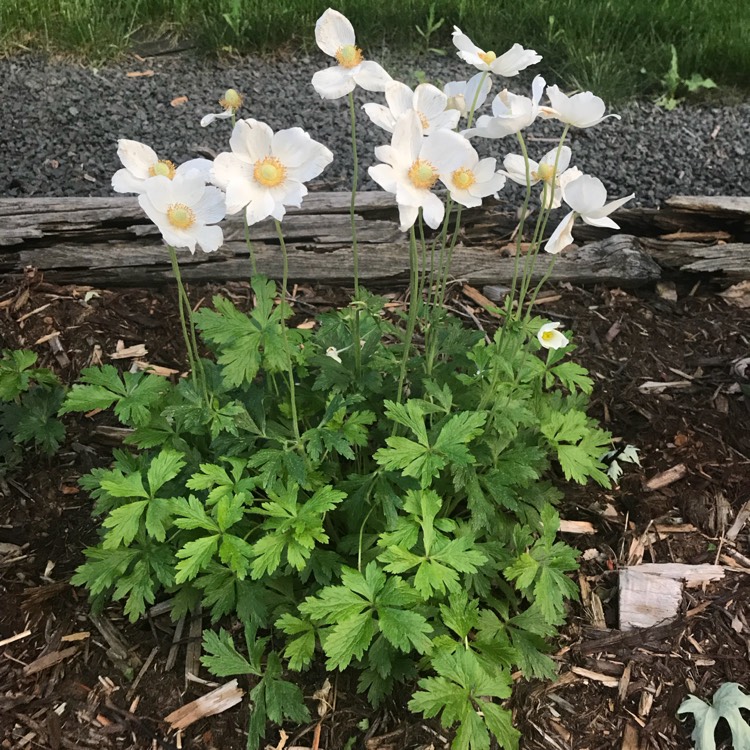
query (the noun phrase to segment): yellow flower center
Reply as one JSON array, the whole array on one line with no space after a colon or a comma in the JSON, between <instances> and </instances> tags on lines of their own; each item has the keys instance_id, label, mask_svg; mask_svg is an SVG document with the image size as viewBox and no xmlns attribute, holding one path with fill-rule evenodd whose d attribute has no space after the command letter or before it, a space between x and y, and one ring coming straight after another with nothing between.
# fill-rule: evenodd
<instances>
[{"instance_id":1,"label":"yellow flower center","mask_svg":"<svg viewBox=\"0 0 750 750\"><path fill-rule=\"evenodd\" d=\"M535 175L538 179L549 183L552 179L554 172L555 172L554 165L545 163L541 163L536 171Z\"/></svg>"},{"instance_id":2,"label":"yellow flower center","mask_svg":"<svg viewBox=\"0 0 750 750\"><path fill-rule=\"evenodd\" d=\"M176 171L176 167L171 161L165 160L160 160L151 166L148 171L150 176L166 176L169 180L173 179Z\"/></svg>"},{"instance_id":3,"label":"yellow flower center","mask_svg":"<svg viewBox=\"0 0 750 750\"><path fill-rule=\"evenodd\" d=\"M541 337L545 342L549 342L553 340L554 340L556 332L556 331L552 330L549 330L542 332Z\"/></svg>"},{"instance_id":4,"label":"yellow flower center","mask_svg":"<svg viewBox=\"0 0 750 750\"><path fill-rule=\"evenodd\" d=\"M417 111L420 121L423 130L427 130L430 126L429 120L427 118L422 112L418 111Z\"/></svg>"},{"instance_id":5,"label":"yellow flower center","mask_svg":"<svg viewBox=\"0 0 750 750\"><path fill-rule=\"evenodd\" d=\"M477 54L482 60L485 64L490 65L495 61L497 57L495 51L489 51L485 52L481 52Z\"/></svg>"},{"instance_id":6,"label":"yellow flower center","mask_svg":"<svg viewBox=\"0 0 750 750\"><path fill-rule=\"evenodd\" d=\"M266 187L271 188L275 187L283 183L286 177L286 168L276 157L268 156L262 160L258 160L254 166L254 177L256 181Z\"/></svg>"},{"instance_id":7,"label":"yellow flower center","mask_svg":"<svg viewBox=\"0 0 750 750\"><path fill-rule=\"evenodd\" d=\"M413 163L408 172L408 176L414 186L421 189L430 189L436 182L439 176L438 172L432 164L424 160L418 160Z\"/></svg>"},{"instance_id":8,"label":"yellow flower center","mask_svg":"<svg viewBox=\"0 0 750 750\"><path fill-rule=\"evenodd\" d=\"M225 93L222 99L219 100L219 104L225 109L230 109L236 112L241 107L243 102L243 98L241 94L235 90L230 88Z\"/></svg>"},{"instance_id":9,"label":"yellow flower center","mask_svg":"<svg viewBox=\"0 0 750 750\"><path fill-rule=\"evenodd\" d=\"M460 168L452 173L452 179L453 183L458 189L465 190L476 183L476 178L472 170L468 168Z\"/></svg>"},{"instance_id":10,"label":"yellow flower center","mask_svg":"<svg viewBox=\"0 0 750 750\"><path fill-rule=\"evenodd\" d=\"M168 220L173 227L180 229L187 229L194 225L196 221L195 215L191 208L182 203L176 203L169 206L166 213Z\"/></svg>"},{"instance_id":11,"label":"yellow flower center","mask_svg":"<svg viewBox=\"0 0 750 750\"><path fill-rule=\"evenodd\" d=\"M337 50L335 57L338 63L343 67L349 69L353 68L362 63L364 58L360 49L354 45L345 45Z\"/></svg>"}]
</instances>

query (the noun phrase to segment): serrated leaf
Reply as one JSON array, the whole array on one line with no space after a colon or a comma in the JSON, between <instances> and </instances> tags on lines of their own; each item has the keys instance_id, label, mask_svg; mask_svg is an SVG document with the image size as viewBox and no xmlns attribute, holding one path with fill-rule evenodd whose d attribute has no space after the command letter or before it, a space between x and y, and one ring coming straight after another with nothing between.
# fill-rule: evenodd
<instances>
[{"instance_id":1,"label":"serrated leaf","mask_svg":"<svg viewBox=\"0 0 750 750\"><path fill-rule=\"evenodd\" d=\"M175 555L181 560L176 567L175 583L180 584L196 577L201 570L207 567L215 555L221 535L215 535L203 537L186 543Z\"/></svg>"},{"instance_id":2,"label":"serrated leaf","mask_svg":"<svg viewBox=\"0 0 750 750\"><path fill-rule=\"evenodd\" d=\"M100 485L103 490L113 497L126 498L140 497L145 498L150 497L144 487L142 477L140 473L120 474L113 473L107 475L111 478L101 480Z\"/></svg>"},{"instance_id":3,"label":"serrated leaf","mask_svg":"<svg viewBox=\"0 0 750 750\"><path fill-rule=\"evenodd\" d=\"M152 461L147 472L147 479L150 490L150 496L154 498L163 485L177 476L186 463L182 454L173 450L162 450Z\"/></svg>"},{"instance_id":4,"label":"serrated leaf","mask_svg":"<svg viewBox=\"0 0 750 750\"><path fill-rule=\"evenodd\" d=\"M352 659L361 659L365 651L370 644L375 633L374 621L371 613L366 612L343 619L327 631L323 644L324 651L328 657L326 664L326 668L343 670L347 668Z\"/></svg>"},{"instance_id":5,"label":"serrated leaf","mask_svg":"<svg viewBox=\"0 0 750 750\"><path fill-rule=\"evenodd\" d=\"M283 654L288 660L290 669L299 671L310 665L314 654L315 646L315 629L309 621L300 619L288 613L281 616L275 623L275 627L288 635L298 636L288 640Z\"/></svg>"},{"instance_id":6,"label":"serrated leaf","mask_svg":"<svg viewBox=\"0 0 750 750\"><path fill-rule=\"evenodd\" d=\"M253 555L253 549L251 545L243 539L237 536L229 534L223 534L221 538L221 543L219 549L219 554L220 560L232 570L237 576L240 581L244 579L250 566Z\"/></svg>"},{"instance_id":7,"label":"serrated leaf","mask_svg":"<svg viewBox=\"0 0 750 750\"><path fill-rule=\"evenodd\" d=\"M154 498L148 501L145 519L145 525L147 533L153 538L160 542L164 542L166 538L166 533L171 524L172 512L173 504L171 500L160 498Z\"/></svg>"},{"instance_id":8,"label":"serrated leaf","mask_svg":"<svg viewBox=\"0 0 750 750\"><path fill-rule=\"evenodd\" d=\"M112 510L102 525L109 530L106 534L102 543L104 549L111 550L123 546L129 546L140 529L140 520L148 504L148 500L144 500L126 504Z\"/></svg>"},{"instance_id":9,"label":"serrated leaf","mask_svg":"<svg viewBox=\"0 0 750 750\"><path fill-rule=\"evenodd\" d=\"M232 636L222 628L218 633L207 629L203 634L203 649L204 653L201 657L201 663L213 674L219 677L225 677L250 674L259 675L259 670L249 663L247 659L236 650Z\"/></svg>"},{"instance_id":10,"label":"serrated leaf","mask_svg":"<svg viewBox=\"0 0 750 750\"><path fill-rule=\"evenodd\" d=\"M398 610L390 607L383 607L378 609L378 625L383 636L395 647L408 654L412 647L420 654L427 653L431 648L431 641L427 636L433 629L422 615L413 611Z\"/></svg>"}]
</instances>

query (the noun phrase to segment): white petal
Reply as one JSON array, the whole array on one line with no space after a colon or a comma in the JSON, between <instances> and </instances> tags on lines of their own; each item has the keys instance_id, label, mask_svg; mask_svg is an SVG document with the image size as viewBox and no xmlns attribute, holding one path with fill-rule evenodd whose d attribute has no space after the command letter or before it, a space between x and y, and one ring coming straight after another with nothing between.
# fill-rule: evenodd
<instances>
[{"instance_id":1,"label":"white petal","mask_svg":"<svg viewBox=\"0 0 750 750\"><path fill-rule=\"evenodd\" d=\"M398 118L395 125L391 145L399 155L399 160L409 166L418 158L422 146L423 136L422 126L416 111L409 110Z\"/></svg>"},{"instance_id":2,"label":"white petal","mask_svg":"<svg viewBox=\"0 0 750 750\"><path fill-rule=\"evenodd\" d=\"M368 168L368 174L376 183L386 191L395 194L397 191L397 184L396 174L393 168L387 164L379 164Z\"/></svg>"},{"instance_id":3,"label":"white petal","mask_svg":"<svg viewBox=\"0 0 750 750\"><path fill-rule=\"evenodd\" d=\"M271 191L277 203L281 203L285 206L300 207L303 199L308 193L307 187L303 184L295 180L287 180L284 184L283 192Z\"/></svg>"},{"instance_id":4,"label":"white petal","mask_svg":"<svg viewBox=\"0 0 750 750\"><path fill-rule=\"evenodd\" d=\"M540 74L533 79L532 84L532 100L534 104L538 105L545 88L546 83L544 79Z\"/></svg>"},{"instance_id":5,"label":"white petal","mask_svg":"<svg viewBox=\"0 0 750 750\"><path fill-rule=\"evenodd\" d=\"M464 52L470 52L476 54L483 51L478 47L455 25L452 34L452 40L457 49Z\"/></svg>"},{"instance_id":6,"label":"white petal","mask_svg":"<svg viewBox=\"0 0 750 750\"><path fill-rule=\"evenodd\" d=\"M440 130L424 139L423 145L419 156L434 165L441 175L445 175L467 164L472 166L478 162L478 155L469 142L462 136L452 131Z\"/></svg>"},{"instance_id":7,"label":"white petal","mask_svg":"<svg viewBox=\"0 0 750 750\"><path fill-rule=\"evenodd\" d=\"M365 60L353 70L353 77L357 85L365 90L373 92L383 92L392 80L392 78L378 63L369 60Z\"/></svg>"},{"instance_id":8,"label":"white petal","mask_svg":"<svg viewBox=\"0 0 750 750\"><path fill-rule=\"evenodd\" d=\"M544 248L547 253L553 254L557 254L569 245L573 243L572 229L575 217L575 212L571 211L565 216L549 238Z\"/></svg>"},{"instance_id":9,"label":"white petal","mask_svg":"<svg viewBox=\"0 0 750 750\"><path fill-rule=\"evenodd\" d=\"M595 217L582 215L581 218L583 222L589 225L605 228L620 229L619 225L607 216Z\"/></svg>"},{"instance_id":10,"label":"white petal","mask_svg":"<svg viewBox=\"0 0 750 750\"><path fill-rule=\"evenodd\" d=\"M496 172L489 179L480 181L478 178L476 183L469 188L468 192L473 196L481 198L487 197L495 194L502 190L506 183L506 177L502 173Z\"/></svg>"},{"instance_id":11,"label":"white petal","mask_svg":"<svg viewBox=\"0 0 750 750\"><path fill-rule=\"evenodd\" d=\"M375 157L380 161L393 166L396 162L398 158L398 154L394 150L391 145L383 145L375 147L374 151Z\"/></svg>"},{"instance_id":12,"label":"white petal","mask_svg":"<svg viewBox=\"0 0 750 750\"><path fill-rule=\"evenodd\" d=\"M113 190L120 193L141 193L143 190L144 179L137 178L127 169L124 168L117 171L113 176L111 182Z\"/></svg>"},{"instance_id":13,"label":"white petal","mask_svg":"<svg viewBox=\"0 0 750 750\"><path fill-rule=\"evenodd\" d=\"M219 249L223 243L223 233L221 228L217 226L210 226L200 225L192 229L192 233L197 243L205 253L213 252Z\"/></svg>"},{"instance_id":14,"label":"white petal","mask_svg":"<svg viewBox=\"0 0 750 750\"><path fill-rule=\"evenodd\" d=\"M439 89L431 84L425 83L417 86L414 92L414 107L417 111L422 113L429 121L445 111L447 103L447 96Z\"/></svg>"},{"instance_id":15,"label":"white petal","mask_svg":"<svg viewBox=\"0 0 750 750\"><path fill-rule=\"evenodd\" d=\"M159 175L145 180L143 186L143 191L147 197L151 205L159 212L165 213L170 205L177 202L185 202L181 200L177 200L173 193L175 192L173 182L163 175Z\"/></svg>"},{"instance_id":16,"label":"white petal","mask_svg":"<svg viewBox=\"0 0 750 750\"><path fill-rule=\"evenodd\" d=\"M391 111L388 107L379 104L371 103L367 103L362 107L371 121L377 126L387 131L392 133L395 125L395 119Z\"/></svg>"},{"instance_id":17,"label":"white petal","mask_svg":"<svg viewBox=\"0 0 750 750\"><path fill-rule=\"evenodd\" d=\"M344 15L337 11L329 8L321 16L316 22L315 33L316 43L321 50L328 55L335 56L336 52L342 47L355 44L355 33L351 23Z\"/></svg>"},{"instance_id":18,"label":"white petal","mask_svg":"<svg viewBox=\"0 0 750 750\"><path fill-rule=\"evenodd\" d=\"M400 231L406 231L413 226L418 216L419 211L418 207L402 204L398 204L399 212Z\"/></svg>"},{"instance_id":19,"label":"white petal","mask_svg":"<svg viewBox=\"0 0 750 750\"><path fill-rule=\"evenodd\" d=\"M540 163L546 164L550 166L555 166L555 162L557 159L556 172L557 176L559 176L568 169L572 153L571 149L567 145L563 145L558 156L558 149L554 149L550 151L542 158Z\"/></svg>"},{"instance_id":20,"label":"white petal","mask_svg":"<svg viewBox=\"0 0 750 750\"><path fill-rule=\"evenodd\" d=\"M589 214L589 218L595 218L607 216L635 197L635 193L631 193L630 195L616 200L606 204L600 209Z\"/></svg>"},{"instance_id":21,"label":"white petal","mask_svg":"<svg viewBox=\"0 0 750 750\"><path fill-rule=\"evenodd\" d=\"M258 190L253 199L247 206L246 213L246 217L249 225L253 225L269 217L276 208L276 203L271 195L266 191Z\"/></svg>"},{"instance_id":22,"label":"white petal","mask_svg":"<svg viewBox=\"0 0 750 750\"><path fill-rule=\"evenodd\" d=\"M214 224L220 222L224 217L226 213L226 203L224 194L221 190L211 187L207 187L201 199L193 207L197 220L203 224Z\"/></svg>"},{"instance_id":23,"label":"white petal","mask_svg":"<svg viewBox=\"0 0 750 750\"><path fill-rule=\"evenodd\" d=\"M300 148L304 155L304 161L298 166L288 168L288 175L290 179L301 182L306 182L319 176L324 170L333 160L333 153L326 147L308 137L307 143L303 150L302 145Z\"/></svg>"},{"instance_id":24,"label":"white petal","mask_svg":"<svg viewBox=\"0 0 750 750\"><path fill-rule=\"evenodd\" d=\"M466 189L459 189L452 185L449 185L451 198L456 202L465 207L477 207L481 205L482 201L480 197L474 196Z\"/></svg>"},{"instance_id":25,"label":"white petal","mask_svg":"<svg viewBox=\"0 0 750 750\"><path fill-rule=\"evenodd\" d=\"M206 182L210 181L210 175L213 164L214 163L210 160L201 158L189 160L178 166L175 170L176 174L182 174L192 170L197 171L201 174L202 179Z\"/></svg>"},{"instance_id":26,"label":"white petal","mask_svg":"<svg viewBox=\"0 0 750 750\"><path fill-rule=\"evenodd\" d=\"M477 182L484 182L492 178L496 170L496 158L486 158L477 162L473 169ZM505 178L503 175L503 181Z\"/></svg>"},{"instance_id":27,"label":"white petal","mask_svg":"<svg viewBox=\"0 0 750 750\"><path fill-rule=\"evenodd\" d=\"M507 172L509 177L515 182L522 185L527 185L526 161L522 155L514 154L508 154L504 159L503 164L504 168ZM529 181L532 186L540 180L531 175L538 170L538 163L529 159Z\"/></svg>"},{"instance_id":28,"label":"white petal","mask_svg":"<svg viewBox=\"0 0 750 750\"><path fill-rule=\"evenodd\" d=\"M575 211L583 215L589 215L603 207L607 197L606 190L602 182L598 178L588 175L584 175L566 184L563 193L564 201Z\"/></svg>"},{"instance_id":29,"label":"white petal","mask_svg":"<svg viewBox=\"0 0 750 750\"><path fill-rule=\"evenodd\" d=\"M355 81L350 71L342 67L337 65L318 71L313 75L312 84L316 91L322 98L331 100L340 98L347 95L355 89L356 85Z\"/></svg>"},{"instance_id":30,"label":"white petal","mask_svg":"<svg viewBox=\"0 0 750 750\"><path fill-rule=\"evenodd\" d=\"M428 193L425 197L422 207L424 220L427 225L433 229L437 229L442 223L445 213L445 207L441 199L433 193Z\"/></svg>"},{"instance_id":31,"label":"white petal","mask_svg":"<svg viewBox=\"0 0 750 750\"><path fill-rule=\"evenodd\" d=\"M120 160L124 167L130 171L136 177L142 179L146 179L150 176L149 169L160 160L152 148L142 143L136 141L124 139L119 139L117 153Z\"/></svg>"},{"instance_id":32,"label":"white petal","mask_svg":"<svg viewBox=\"0 0 750 750\"><path fill-rule=\"evenodd\" d=\"M490 67L493 73L506 77L511 77L517 75L520 71L525 69L529 66L537 63L543 58L533 50L526 50L521 45L516 43L512 48L500 56L492 63Z\"/></svg>"},{"instance_id":33,"label":"white petal","mask_svg":"<svg viewBox=\"0 0 750 750\"><path fill-rule=\"evenodd\" d=\"M236 214L244 208L260 194L261 190L257 187L255 183L249 180L241 179L237 180L232 180L226 187L226 210L227 214Z\"/></svg>"},{"instance_id":34,"label":"white petal","mask_svg":"<svg viewBox=\"0 0 750 750\"><path fill-rule=\"evenodd\" d=\"M270 155L273 131L267 124L252 119L238 120L230 138L230 147L235 154L246 158L251 164Z\"/></svg>"},{"instance_id":35,"label":"white petal","mask_svg":"<svg viewBox=\"0 0 750 750\"><path fill-rule=\"evenodd\" d=\"M157 208L149 199L148 195L144 192L138 196L138 202L142 209L153 223L158 225L159 222L164 222L166 217L164 211Z\"/></svg>"},{"instance_id":36,"label":"white petal","mask_svg":"<svg viewBox=\"0 0 750 750\"><path fill-rule=\"evenodd\" d=\"M429 134L436 132L439 130L452 130L457 126L461 116L461 113L457 110L453 109L449 109L429 119L429 126L425 132Z\"/></svg>"},{"instance_id":37,"label":"white petal","mask_svg":"<svg viewBox=\"0 0 750 750\"><path fill-rule=\"evenodd\" d=\"M385 98L389 109L395 121L399 117L405 112L413 109L414 101L414 92L405 84L399 81L394 80L389 83L385 90Z\"/></svg>"},{"instance_id":38,"label":"white petal","mask_svg":"<svg viewBox=\"0 0 750 750\"><path fill-rule=\"evenodd\" d=\"M206 115L201 119L200 123L201 127L206 127L216 120L221 119L225 119L229 118L233 115L233 111L230 108L219 113L210 113Z\"/></svg>"},{"instance_id":39,"label":"white petal","mask_svg":"<svg viewBox=\"0 0 750 750\"><path fill-rule=\"evenodd\" d=\"M206 187L204 179L200 172L194 170L180 174L176 174L171 182L173 190L172 194L174 202L182 203L190 207L195 206L200 200L205 193Z\"/></svg>"},{"instance_id":40,"label":"white petal","mask_svg":"<svg viewBox=\"0 0 750 750\"><path fill-rule=\"evenodd\" d=\"M212 183L225 190L229 183L237 180L246 181L250 180L252 176L252 167L249 163L238 158L234 153L224 152L217 155L213 163L210 176Z\"/></svg>"},{"instance_id":41,"label":"white petal","mask_svg":"<svg viewBox=\"0 0 750 750\"><path fill-rule=\"evenodd\" d=\"M467 111L469 111L474 103L475 111L484 104L492 86L491 76L485 76L480 72L473 76L466 84L464 95L466 102ZM477 90L482 79L484 79L484 81L477 97ZM476 103L473 102L476 95Z\"/></svg>"}]
</instances>

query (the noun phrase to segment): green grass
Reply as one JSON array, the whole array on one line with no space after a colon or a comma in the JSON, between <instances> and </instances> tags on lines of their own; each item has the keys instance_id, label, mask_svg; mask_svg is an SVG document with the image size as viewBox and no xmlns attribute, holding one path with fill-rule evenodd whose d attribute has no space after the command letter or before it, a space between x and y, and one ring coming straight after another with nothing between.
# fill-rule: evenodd
<instances>
[{"instance_id":1,"label":"green grass","mask_svg":"<svg viewBox=\"0 0 750 750\"><path fill-rule=\"evenodd\" d=\"M669 67L671 43L677 48L681 75L687 77L695 72L714 79L720 88L750 89L750 2L743 0L472 0L435 0L435 17L446 21L433 37L430 44L453 54L449 32L456 23L480 45L500 53L517 41L540 52L545 58L539 69L567 87L588 88L612 100L659 93L660 81ZM329 4L327 0L0 0L0 48L9 53L18 48L44 48L51 51L74 52L98 63L122 53L135 33L140 38L167 33L191 38L205 51L267 52L298 47L313 52L315 20ZM342 0L334 5L352 20L364 50L376 58L385 48L418 50L423 43L414 26L424 27L432 0Z\"/></svg>"}]
</instances>

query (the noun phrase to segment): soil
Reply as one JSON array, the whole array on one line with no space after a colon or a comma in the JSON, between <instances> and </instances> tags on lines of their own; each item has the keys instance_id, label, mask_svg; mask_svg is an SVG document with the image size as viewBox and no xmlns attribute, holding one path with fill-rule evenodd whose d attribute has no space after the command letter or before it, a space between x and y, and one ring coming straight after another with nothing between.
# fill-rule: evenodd
<instances>
[{"instance_id":1,"label":"soil","mask_svg":"<svg viewBox=\"0 0 750 750\"><path fill-rule=\"evenodd\" d=\"M627 465L619 485L610 490L566 485L561 517L590 523L592 533L563 535L580 550L582 601L571 605L569 621L554 646L561 676L555 684L518 679L512 705L524 749L689 748L692 723L677 720L676 709L689 692L707 699L721 683L732 681L750 688L750 522L732 542L724 534L750 497L750 405L741 392L742 367L734 364L750 355L750 311L730 307L708 283L677 287L675 300L651 290L636 293L600 288L548 287L541 311L576 332L575 359L590 370L597 383L591 411L621 441L639 446L642 467ZM90 617L85 592L68 584L86 546L97 538L88 498L75 482L93 466L108 464L115 439L105 416L66 418L67 438L63 449L50 460L30 453L21 468L0 485L0 624L0 748L244 748L247 702L189 726L180 737L166 733L165 715L212 689L205 671L186 684L183 648L173 669L164 670L175 630L167 616L155 616L131 626L118 606L107 607L102 618L116 629L138 664L129 678ZM0 285L0 348L31 348L69 384L91 362L108 362L117 349L144 343L148 362L177 370L184 365L174 289L96 289L52 286L31 271L24 279ZM266 738L271 748L443 748L450 739L437 723L418 721L404 710L407 694L393 696L384 708L375 712L355 693L353 681L346 674L333 680L333 708L319 724L287 728L287 740L274 729ZM640 562L721 563L725 578L685 592L679 616L670 623L632 632L618 631L617 590L619 567ZM303 318L346 301L346 289L297 287L293 294L295 309ZM238 305L250 304L247 283L190 287L192 302L207 305L215 292L229 295ZM448 304L470 324L490 328L493 321L457 285ZM303 689L315 716L313 694L327 677L322 670L306 675ZM651 481L677 466L658 490Z\"/></svg>"}]
</instances>

